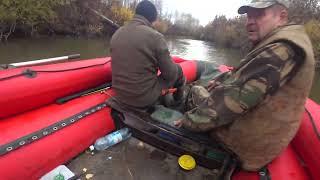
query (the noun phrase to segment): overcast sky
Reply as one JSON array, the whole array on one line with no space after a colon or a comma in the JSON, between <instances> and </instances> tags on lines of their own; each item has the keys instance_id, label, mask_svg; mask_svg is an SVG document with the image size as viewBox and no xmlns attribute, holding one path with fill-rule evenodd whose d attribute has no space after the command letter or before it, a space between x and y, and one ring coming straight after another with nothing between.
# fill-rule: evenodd
<instances>
[{"instance_id":1,"label":"overcast sky","mask_svg":"<svg viewBox=\"0 0 320 180\"><path fill-rule=\"evenodd\" d=\"M241 4L242 4L247 0L163 0L163 11L166 12L170 12L174 13L176 9L180 13L184 12L185 13L190 13L196 18L200 20L200 25L205 25L210 21L214 19L215 15L225 15L230 18L231 17L233 17L237 15L237 11Z\"/></svg>"}]
</instances>

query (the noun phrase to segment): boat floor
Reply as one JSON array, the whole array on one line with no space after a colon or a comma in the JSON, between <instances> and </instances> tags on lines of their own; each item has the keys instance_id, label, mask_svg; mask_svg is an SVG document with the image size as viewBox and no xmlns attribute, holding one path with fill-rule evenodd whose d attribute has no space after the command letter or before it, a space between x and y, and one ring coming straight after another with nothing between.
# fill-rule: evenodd
<instances>
[{"instance_id":1,"label":"boat floor","mask_svg":"<svg viewBox=\"0 0 320 180\"><path fill-rule=\"evenodd\" d=\"M78 175L82 174L80 179L86 179L86 174L92 174L94 180L165 180L191 180L195 179L202 180L209 180L215 179L215 171L198 166L192 171L183 171L178 165L178 157L172 155L162 151L152 146L142 142L135 138L131 137L130 139L112 147L104 151L98 152L91 154L91 152L87 151L83 153L68 163L67 166L71 171ZM87 172L83 175L83 169L86 168Z\"/></svg>"}]
</instances>

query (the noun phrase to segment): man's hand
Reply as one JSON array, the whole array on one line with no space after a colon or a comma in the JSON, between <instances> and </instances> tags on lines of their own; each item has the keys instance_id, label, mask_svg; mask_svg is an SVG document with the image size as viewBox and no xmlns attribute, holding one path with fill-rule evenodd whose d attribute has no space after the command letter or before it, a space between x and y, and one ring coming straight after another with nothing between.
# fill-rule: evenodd
<instances>
[{"instance_id":1,"label":"man's hand","mask_svg":"<svg viewBox=\"0 0 320 180\"><path fill-rule=\"evenodd\" d=\"M213 89L221 84L220 82L214 80L210 80L212 81L209 81L207 87L207 91L209 91L213 90Z\"/></svg>"},{"instance_id":2,"label":"man's hand","mask_svg":"<svg viewBox=\"0 0 320 180\"><path fill-rule=\"evenodd\" d=\"M178 86L174 86L177 88L176 92L173 93L174 100L179 101L183 98L184 92L184 86L186 85L187 81L185 77L183 75L181 80L180 78L180 82L177 84L176 85Z\"/></svg>"},{"instance_id":3,"label":"man's hand","mask_svg":"<svg viewBox=\"0 0 320 180\"><path fill-rule=\"evenodd\" d=\"M172 94L176 92L177 90L177 88L174 88L170 89L162 89L161 94L163 96L167 95L168 94Z\"/></svg>"},{"instance_id":4,"label":"man's hand","mask_svg":"<svg viewBox=\"0 0 320 180\"><path fill-rule=\"evenodd\" d=\"M176 128L181 128L183 124L183 119L179 119L179 120L174 121L174 126L178 127Z\"/></svg>"}]
</instances>

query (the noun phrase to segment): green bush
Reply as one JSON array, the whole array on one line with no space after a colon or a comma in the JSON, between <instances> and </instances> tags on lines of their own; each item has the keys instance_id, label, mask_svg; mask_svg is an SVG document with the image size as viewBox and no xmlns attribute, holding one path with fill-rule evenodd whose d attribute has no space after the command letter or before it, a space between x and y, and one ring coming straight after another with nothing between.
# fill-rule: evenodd
<instances>
[{"instance_id":1,"label":"green bush","mask_svg":"<svg viewBox=\"0 0 320 180\"><path fill-rule=\"evenodd\" d=\"M317 60L319 61L320 59L320 21L316 20L312 19L314 20L311 20L305 24L305 28L313 44L315 55Z\"/></svg>"},{"instance_id":2,"label":"green bush","mask_svg":"<svg viewBox=\"0 0 320 180\"><path fill-rule=\"evenodd\" d=\"M14 32L16 25L19 24L26 26L28 28L31 35L35 32L38 24L42 23L49 22L55 18L56 14L54 8L58 5L65 3L65 0L1 0L0 5L0 30L1 36L6 36L6 40L10 34Z\"/></svg>"},{"instance_id":3,"label":"green bush","mask_svg":"<svg viewBox=\"0 0 320 180\"><path fill-rule=\"evenodd\" d=\"M112 14L112 18L114 22L120 25L122 25L126 22L133 18L134 13L131 9L124 7L117 6L113 6L111 9Z\"/></svg>"},{"instance_id":4,"label":"green bush","mask_svg":"<svg viewBox=\"0 0 320 180\"><path fill-rule=\"evenodd\" d=\"M204 36L206 40L212 41L216 43L218 45L224 46L230 48L241 48L247 45L248 44L246 35L245 24L245 19L243 16L234 18L232 19L228 19L224 16L216 16L215 19L206 26L204 32Z\"/></svg>"}]
</instances>

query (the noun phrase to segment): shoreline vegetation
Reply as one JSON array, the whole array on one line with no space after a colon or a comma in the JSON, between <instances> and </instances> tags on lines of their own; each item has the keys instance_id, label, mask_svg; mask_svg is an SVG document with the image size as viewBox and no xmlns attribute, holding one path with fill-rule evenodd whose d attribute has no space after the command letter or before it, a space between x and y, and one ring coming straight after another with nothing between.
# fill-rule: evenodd
<instances>
[{"instance_id":1,"label":"shoreline vegetation","mask_svg":"<svg viewBox=\"0 0 320 180\"><path fill-rule=\"evenodd\" d=\"M31 37L54 36L89 37L110 37L114 31L114 27L102 20L103 19L91 10L93 9L121 26L133 17L134 13L134 7L142 0L40 0L2 0L0 3L0 42L10 41L11 38L22 38ZM162 0L153 0L160 14L159 20L154 25L157 30L167 36L174 36L187 37L194 39L209 41L213 42L221 47L238 49L242 52L248 51L250 44L247 40L246 32L244 24L246 20L245 16L239 16L232 18L227 18L223 15L212 17L212 21L205 26L201 26L198 19L194 18L191 14L181 13L177 11L171 13L163 12L162 5ZM304 1L298 0L291 0L291 6L289 10L291 15L290 20L304 25L313 43L316 57L320 61L320 0L308 0Z\"/></svg>"}]
</instances>

